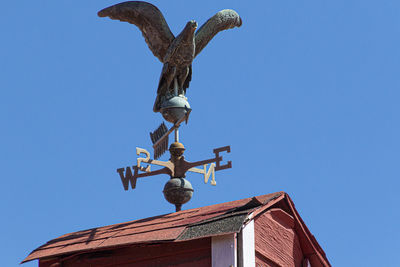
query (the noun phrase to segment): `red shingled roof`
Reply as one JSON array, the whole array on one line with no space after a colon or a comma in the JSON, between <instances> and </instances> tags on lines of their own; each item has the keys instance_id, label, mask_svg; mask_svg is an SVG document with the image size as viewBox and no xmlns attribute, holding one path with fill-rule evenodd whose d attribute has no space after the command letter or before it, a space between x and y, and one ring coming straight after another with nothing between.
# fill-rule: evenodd
<instances>
[{"instance_id":1,"label":"red shingled roof","mask_svg":"<svg viewBox=\"0 0 400 267\"><path fill-rule=\"evenodd\" d=\"M231 233L240 231L241 226L251 213L254 217L268 209L279 206L280 208L284 209L294 217L297 223L297 231L303 247L311 254L314 254L326 266L330 265L324 253L301 219L294 207L293 203L287 194L283 192L269 194L210 206L187 210L128 222L85 230L67 234L52 240L34 250L23 262L63 255L68 255L76 253L83 253L96 250L114 248L134 244L145 243L175 242Z\"/></svg>"}]
</instances>

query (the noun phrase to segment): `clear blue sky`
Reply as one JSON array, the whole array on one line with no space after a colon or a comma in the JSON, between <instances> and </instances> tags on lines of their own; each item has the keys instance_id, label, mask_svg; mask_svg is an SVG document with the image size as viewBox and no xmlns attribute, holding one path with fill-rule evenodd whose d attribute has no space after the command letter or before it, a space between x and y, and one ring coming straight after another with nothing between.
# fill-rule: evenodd
<instances>
[{"instance_id":1,"label":"clear blue sky","mask_svg":"<svg viewBox=\"0 0 400 267\"><path fill-rule=\"evenodd\" d=\"M279 191L288 192L305 222L325 251L333 266L400 266L399 251L399 235L400 117L400 1L343 0L329 1L314 0L300 1L201 1L191 2L183 1L153 1L161 10L174 33L178 34L189 19L196 19L200 25L220 9L234 8L243 18L243 27L218 34L194 61L193 79L187 94L193 111L188 125L181 128L181 140L187 148L187 159L193 161L210 157L214 147L231 145L232 151L228 158L233 161L233 169L217 172L217 187L204 184L200 175L192 174L187 177L195 188L194 198L183 208L188 209ZM152 150L148 132L154 130L162 120L161 115L151 112L162 64L152 55L138 29L134 25L97 17L97 11L118 2L101 0L79 1L22 0L3 2L0 20L0 74L1 168L0 223L2 266L15 266L34 249L49 240L69 232L172 212L174 208L163 199L162 188L168 177L162 176L138 180L137 189L125 192L115 169L135 164L135 146ZM36 261L23 266L37 266Z\"/></svg>"}]
</instances>

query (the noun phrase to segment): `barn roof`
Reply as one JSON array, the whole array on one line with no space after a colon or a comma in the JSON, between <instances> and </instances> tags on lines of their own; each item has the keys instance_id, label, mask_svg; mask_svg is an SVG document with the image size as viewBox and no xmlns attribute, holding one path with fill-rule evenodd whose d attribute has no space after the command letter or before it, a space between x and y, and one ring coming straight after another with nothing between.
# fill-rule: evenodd
<instances>
[{"instance_id":1,"label":"barn roof","mask_svg":"<svg viewBox=\"0 0 400 267\"><path fill-rule=\"evenodd\" d=\"M85 230L63 235L50 241L31 252L23 262L39 259L49 258L57 256L65 256L77 253L89 253L96 250L115 248L135 244L139 244L183 241L239 232L246 221L251 219L271 208L281 208L290 214L295 219L295 229L298 235L302 248L307 254L312 255L325 266L330 265L323 251L298 214L289 196L283 192L279 192L225 203L202 207L138 220Z\"/></svg>"}]
</instances>

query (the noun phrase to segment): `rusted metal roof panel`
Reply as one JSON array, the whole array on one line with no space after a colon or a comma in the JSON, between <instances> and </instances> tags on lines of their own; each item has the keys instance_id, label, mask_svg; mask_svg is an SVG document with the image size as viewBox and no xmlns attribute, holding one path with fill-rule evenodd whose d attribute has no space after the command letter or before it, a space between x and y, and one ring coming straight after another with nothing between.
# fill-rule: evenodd
<instances>
[{"instance_id":1,"label":"rusted metal roof panel","mask_svg":"<svg viewBox=\"0 0 400 267\"><path fill-rule=\"evenodd\" d=\"M279 192L270 194L209 206L188 210L122 223L80 231L64 235L50 241L33 251L23 262L63 255L68 255L76 253L84 253L96 250L112 248L133 244L182 241L235 232L239 232L243 223L248 219L250 212L255 216L269 209L284 200L286 206L290 207L291 211L299 223L299 230L303 230L303 234L307 235L307 245L314 248L321 253L322 258L326 258L321 249L298 216L297 211L294 210L294 206L287 194L283 192Z\"/></svg>"}]
</instances>

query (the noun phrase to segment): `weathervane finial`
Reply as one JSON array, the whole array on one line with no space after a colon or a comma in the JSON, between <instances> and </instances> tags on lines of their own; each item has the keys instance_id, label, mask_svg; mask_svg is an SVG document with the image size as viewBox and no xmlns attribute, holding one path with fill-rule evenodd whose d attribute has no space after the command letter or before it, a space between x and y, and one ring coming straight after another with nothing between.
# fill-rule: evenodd
<instances>
[{"instance_id":1,"label":"weathervane finial","mask_svg":"<svg viewBox=\"0 0 400 267\"><path fill-rule=\"evenodd\" d=\"M163 173L169 174L171 179L163 190L167 200L171 202L169 196L174 190L190 192L189 200L193 191L189 182L184 179L186 171L201 173L208 177L213 174L212 184L215 184L214 170L218 170L219 163L223 159L216 154L215 159L192 163L185 161L183 154L184 149L183 144L179 143L179 128L181 123L188 120L191 109L186 96L186 91L189 86L192 75L192 63L195 58L218 32L236 27L240 27L242 23L240 16L233 10L227 9L221 10L203 24L199 29L196 21L192 20L187 23L181 33L175 37L169 27L159 9L150 3L138 1L128 1L111 6L98 12L98 16L127 22L135 25L141 30L147 44L154 55L162 62L163 66L157 88L157 94L153 108L153 112L160 112L166 121L174 124L169 130L163 122L154 132L150 133L151 140L153 144L155 160L161 157L168 149L168 135L175 130L175 141L169 148L171 156L170 161L164 162L150 159L150 153L143 149L137 148L138 155L143 153L147 155L146 159L138 158L138 164L134 167L134 175L129 167L117 170L121 177L125 189L127 190L130 180L132 188L136 187L136 178ZM141 162L163 166L161 170L150 172L150 164L146 168L140 165ZM191 187L175 188L179 183L170 182L174 179L179 179L180 183ZM204 163L204 170L193 168ZM184 202L175 204L178 211ZM226 147L218 152L226 151L230 152L230 148ZM206 169L207 163L211 163L208 172ZM230 161L224 168L232 167ZM139 170L146 173L139 174Z\"/></svg>"}]
</instances>

